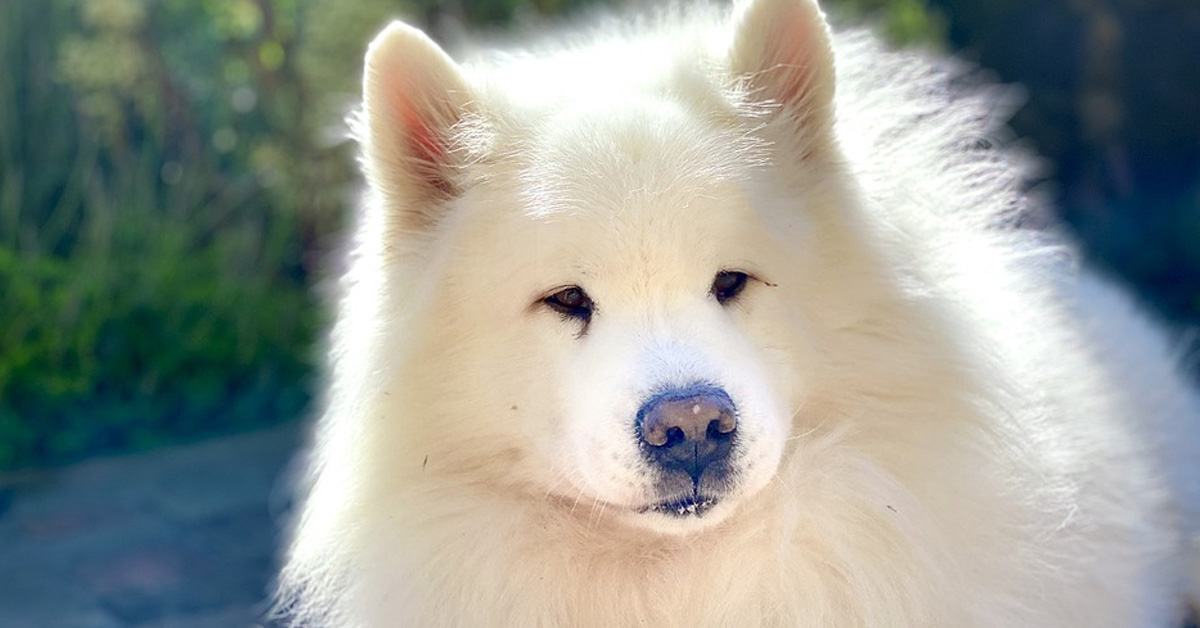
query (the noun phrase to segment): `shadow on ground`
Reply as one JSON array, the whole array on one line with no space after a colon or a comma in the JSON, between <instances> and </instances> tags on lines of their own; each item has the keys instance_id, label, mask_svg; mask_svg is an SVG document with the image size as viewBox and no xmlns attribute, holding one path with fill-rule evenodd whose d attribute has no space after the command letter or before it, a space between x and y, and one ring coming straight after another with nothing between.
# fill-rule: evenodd
<instances>
[{"instance_id":1,"label":"shadow on ground","mask_svg":"<svg viewBox=\"0 0 1200 628\"><path fill-rule=\"evenodd\" d=\"M261 625L286 496L281 478L301 439L300 426L291 424L264 431L140 454L96 459L58 470L32 473L0 480L0 626L7 628L235 628Z\"/></svg>"}]
</instances>

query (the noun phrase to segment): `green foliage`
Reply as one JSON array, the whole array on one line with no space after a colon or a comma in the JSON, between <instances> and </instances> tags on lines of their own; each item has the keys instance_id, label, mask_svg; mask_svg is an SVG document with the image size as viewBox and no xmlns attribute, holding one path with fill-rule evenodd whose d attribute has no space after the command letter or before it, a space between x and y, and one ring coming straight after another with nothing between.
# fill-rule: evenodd
<instances>
[{"instance_id":1,"label":"green foliage","mask_svg":"<svg viewBox=\"0 0 1200 628\"><path fill-rule=\"evenodd\" d=\"M156 444L169 435L177 437L263 424L294 416L304 406L307 359L296 351L312 333L312 307L300 285L282 285L264 277L247 280L232 279L221 267L228 252L216 247L198 251L169 250L180 246L168 244L148 254L93 260L19 257L0 250L0 289L6 296L7 323L0 333L0 387L6 394L0 408L0 460L6 465L67 459L85 451ZM130 268L149 263L143 272L129 273Z\"/></svg>"},{"instance_id":2,"label":"green foliage","mask_svg":"<svg viewBox=\"0 0 1200 628\"><path fill-rule=\"evenodd\" d=\"M293 2L65 0L44 3L22 1L0 5L0 54L17 62L0 79L0 317L0 468L67 460L100 449L148 446L169 439L259 425L295 417L307 400L313 338L321 317L307 287L316 233L331 232L339 217L341 185L351 177L344 150L317 144L305 118L305 86L289 57L296 38Z\"/></svg>"},{"instance_id":3,"label":"green foliage","mask_svg":"<svg viewBox=\"0 0 1200 628\"><path fill-rule=\"evenodd\" d=\"M825 3L833 14L842 20L853 23L864 21L877 24L892 43L900 45L931 45L936 46L944 43L948 26L945 17L923 0L835 0Z\"/></svg>"}]
</instances>

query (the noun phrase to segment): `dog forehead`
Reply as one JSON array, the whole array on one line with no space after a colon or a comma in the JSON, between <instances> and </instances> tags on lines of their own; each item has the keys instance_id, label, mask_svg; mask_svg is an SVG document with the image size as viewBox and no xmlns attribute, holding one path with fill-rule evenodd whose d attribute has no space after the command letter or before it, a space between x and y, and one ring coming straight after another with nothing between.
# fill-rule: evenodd
<instances>
[{"instance_id":1,"label":"dog forehead","mask_svg":"<svg viewBox=\"0 0 1200 628\"><path fill-rule=\"evenodd\" d=\"M669 302L676 296L694 296L697 286L703 288L715 272L726 266L741 266L753 253L747 245L755 228L739 192L732 184L711 184L705 194L690 194L678 189L659 193L644 188L602 198L595 192L588 204L575 199L568 201L568 207L551 213L522 216L521 236L512 239L526 244L512 256L525 260L528 267L560 276L563 282L578 282L610 308L618 301L649 306Z\"/></svg>"},{"instance_id":2,"label":"dog forehead","mask_svg":"<svg viewBox=\"0 0 1200 628\"><path fill-rule=\"evenodd\" d=\"M678 99L633 93L614 94L565 107L546 118L533 133L521 178L525 184L528 213L537 217L561 213L600 212L607 215L653 219L675 212L686 212L699 201L731 195L737 183L749 179L758 160L758 149L733 130Z\"/></svg>"},{"instance_id":3,"label":"dog forehead","mask_svg":"<svg viewBox=\"0 0 1200 628\"><path fill-rule=\"evenodd\" d=\"M604 277L620 277L612 285L677 283L685 276L690 290L696 275L702 281L721 264L737 264L727 251L737 249L757 220L752 181L763 168L762 146L748 139L732 119L687 97L632 89L593 98L560 101L554 109L504 127L497 145L515 147L480 165L489 171L471 195L482 223L469 229L473 250L500 250L537 276L556 274L540 281L586 281L589 288ZM636 279L647 272L657 278L643 282Z\"/></svg>"}]
</instances>

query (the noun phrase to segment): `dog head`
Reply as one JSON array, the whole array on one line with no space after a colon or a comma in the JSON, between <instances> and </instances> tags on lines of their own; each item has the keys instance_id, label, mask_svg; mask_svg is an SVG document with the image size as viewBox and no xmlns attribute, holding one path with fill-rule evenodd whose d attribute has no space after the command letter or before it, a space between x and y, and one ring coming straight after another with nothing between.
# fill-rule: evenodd
<instances>
[{"instance_id":1,"label":"dog head","mask_svg":"<svg viewBox=\"0 0 1200 628\"><path fill-rule=\"evenodd\" d=\"M797 364L800 318L787 295L803 291L792 270L813 237L815 217L836 195L817 173L836 166L832 136L833 65L826 25L811 0L756 0L707 33L669 33L637 43L597 41L589 54L561 53L552 57L459 66L421 32L398 23L380 34L368 53L362 137L374 201L368 222L387 287L405 345L380 360L400 365L390 390L405 399L403 438L436 470L496 486L523 487L531 498L665 532L687 532L718 524L772 481L786 448L804 391Z\"/></svg>"}]
</instances>

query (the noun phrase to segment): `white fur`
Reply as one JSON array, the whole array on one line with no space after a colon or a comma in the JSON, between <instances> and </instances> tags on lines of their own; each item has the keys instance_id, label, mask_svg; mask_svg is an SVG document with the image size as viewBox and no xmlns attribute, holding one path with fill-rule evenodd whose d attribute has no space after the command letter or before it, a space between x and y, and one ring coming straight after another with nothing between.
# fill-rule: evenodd
<instances>
[{"instance_id":1,"label":"white fur","mask_svg":"<svg viewBox=\"0 0 1200 628\"><path fill-rule=\"evenodd\" d=\"M1109 284L1074 274L1047 239L1008 226L1027 201L1019 192L1027 162L1008 151L978 146L997 133L996 89L949 89L956 70L916 55L884 52L867 34L830 35L811 0L750 0L729 16L710 8L681 9L522 53L495 53L458 65L415 29L396 23L379 36L369 52L361 136L371 189L334 331L327 409L315 433L311 473L282 578L280 607L299 625L356 627L819 627L1173 627L1180 621L1196 562L1198 405L1175 369L1171 348ZM714 510L695 518L643 512L656 497L652 473L634 441L633 415L652 390L703 380L722 385L739 408L736 484ZM597 304L588 329L537 304L568 284L582 286ZM760 279L725 307L708 294L715 272L745 270Z\"/></svg>"}]
</instances>

